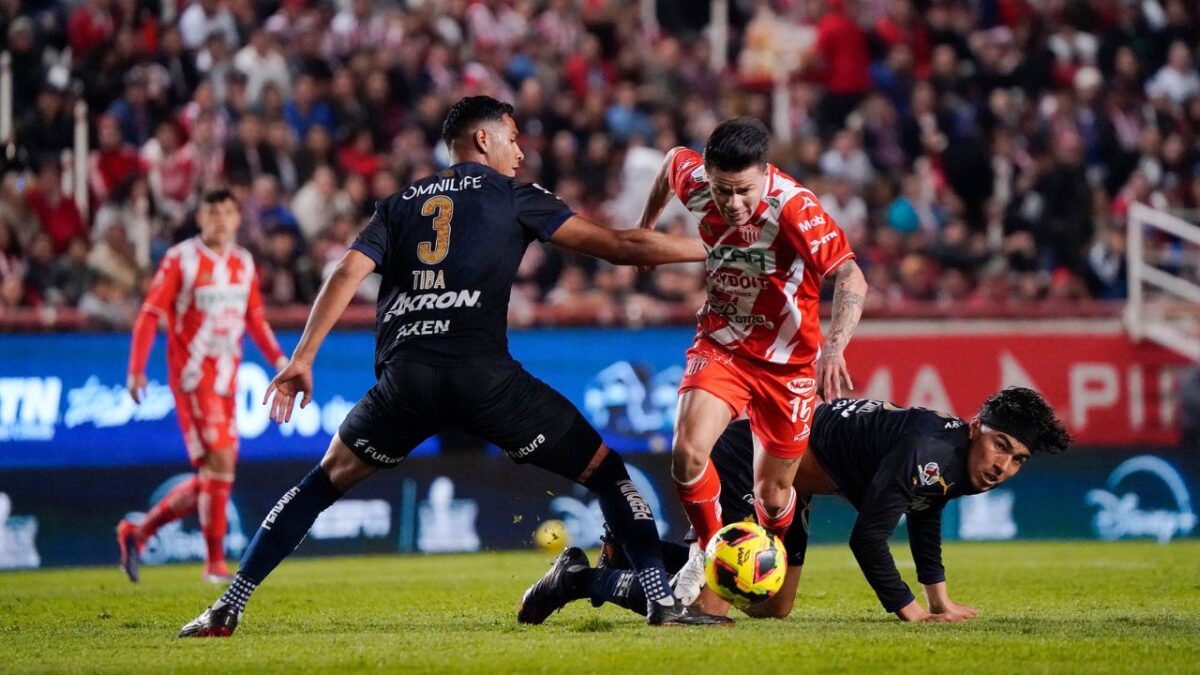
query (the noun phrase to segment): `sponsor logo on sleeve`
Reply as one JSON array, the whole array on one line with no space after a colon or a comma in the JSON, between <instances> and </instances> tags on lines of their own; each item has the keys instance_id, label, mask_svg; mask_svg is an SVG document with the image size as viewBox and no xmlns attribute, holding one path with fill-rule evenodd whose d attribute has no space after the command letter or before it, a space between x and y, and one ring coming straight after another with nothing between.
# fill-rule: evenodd
<instances>
[{"instance_id":1,"label":"sponsor logo on sleeve","mask_svg":"<svg viewBox=\"0 0 1200 675\"><path fill-rule=\"evenodd\" d=\"M815 254L824 245L838 236L838 234L835 230L834 232L830 232L815 240L810 243L810 253Z\"/></svg>"}]
</instances>

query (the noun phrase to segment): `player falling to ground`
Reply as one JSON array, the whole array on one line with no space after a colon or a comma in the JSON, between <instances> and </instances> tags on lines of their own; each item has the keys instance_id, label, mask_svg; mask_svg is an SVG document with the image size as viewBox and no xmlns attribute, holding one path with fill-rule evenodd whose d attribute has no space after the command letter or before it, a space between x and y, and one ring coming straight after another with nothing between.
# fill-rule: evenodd
<instances>
[{"instance_id":1,"label":"player falling to ground","mask_svg":"<svg viewBox=\"0 0 1200 675\"><path fill-rule=\"evenodd\" d=\"M721 123L708 138L703 157L686 147L671 150L659 171L643 213L641 226L652 229L673 193L700 219L700 234L708 248L707 301L698 314L699 327L681 383L672 457L672 472L681 501L698 536L693 558L675 580L677 596L691 603L702 584L703 549L720 526L720 481L709 459L714 444L731 420L745 412L763 448L754 463L755 506L760 523L769 531L782 536L794 518L796 501L792 481L808 443L816 397L837 398L843 384L852 388L843 353L860 319L867 284L843 233L810 191L766 161L770 141L766 128L755 119L737 118ZM835 285L830 336L823 345L818 310L821 281L832 274Z\"/></svg>"},{"instance_id":2,"label":"player falling to ground","mask_svg":"<svg viewBox=\"0 0 1200 675\"><path fill-rule=\"evenodd\" d=\"M859 513L849 543L861 569L886 610L906 621L963 621L976 617L976 609L950 600L941 558L941 519L944 508L951 499L991 490L1013 477L1033 454L1064 452L1071 439L1051 407L1033 390L1013 387L990 396L970 423L949 415L920 408L901 408L877 400L843 399L818 406L812 426L811 451L802 464L794 481L802 516L788 531L784 542L789 568L782 588L773 598L746 609L750 617L786 617L792 608L808 544L808 508L812 495L837 493L847 498ZM541 607L537 615L544 617L572 600L590 597L596 607L607 601L639 612L644 605L636 579L627 571L607 543L601 564L591 569L582 549L566 549L547 574L526 593ZM726 524L753 518L752 471L754 438L746 421L732 423L716 444L712 457L722 485L722 507ZM923 585L929 611L920 605L898 573L887 543L902 514L907 516L907 528L919 582ZM729 604L706 589L700 595L700 605L710 612L727 613ZM683 545L664 543L664 555L670 569L689 558Z\"/></svg>"},{"instance_id":3,"label":"player falling to ground","mask_svg":"<svg viewBox=\"0 0 1200 675\"><path fill-rule=\"evenodd\" d=\"M701 241L642 230L613 231L577 215L556 196L537 185L513 180L523 156L511 105L478 95L456 102L444 121L443 135L456 164L408 186L377 204L376 214L323 286L292 359L267 389L273 419L287 421L298 396L306 406L312 395L312 364L319 347L364 278L373 271L383 275L377 308L376 383L349 413L318 466L279 500L250 542L233 583L217 602L182 630L180 637L226 636L234 631L251 591L299 544L319 513L376 470L398 465L419 442L449 426L494 442L516 462L531 464L575 481L593 491L646 592L649 624L728 623L683 606L671 593L653 515L627 473L623 460L603 444L598 434L568 400L523 369L507 352L507 306L517 268L527 246L536 238L620 264L640 265L703 260L706 254Z\"/></svg>"},{"instance_id":4,"label":"player falling to ground","mask_svg":"<svg viewBox=\"0 0 1200 675\"><path fill-rule=\"evenodd\" d=\"M207 550L205 576L212 582L228 581L229 575L224 556L224 540L227 528L226 509L234 478L238 447L235 412L236 376L241 357L242 334L247 332L266 358L279 370L287 361L265 319L252 255L234 242L242 215L235 197L227 189L205 193L196 215L201 234L173 246L163 258L134 327L127 385L134 402L140 403L147 385L145 369L160 318L166 323L168 378L191 464L198 473L172 489L138 524L122 519L117 528L122 567L133 582L139 581L138 558L148 539L164 524L198 511Z\"/></svg>"}]
</instances>

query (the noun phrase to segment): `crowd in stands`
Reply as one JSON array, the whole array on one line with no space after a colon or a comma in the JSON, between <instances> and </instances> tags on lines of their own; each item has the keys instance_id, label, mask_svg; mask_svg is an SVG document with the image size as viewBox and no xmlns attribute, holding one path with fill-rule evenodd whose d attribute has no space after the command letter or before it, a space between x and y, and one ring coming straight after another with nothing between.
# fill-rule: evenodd
<instances>
[{"instance_id":1,"label":"crowd in stands","mask_svg":"<svg viewBox=\"0 0 1200 675\"><path fill-rule=\"evenodd\" d=\"M871 286L868 309L914 303L981 308L1054 300L1125 297L1125 219L1134 202L1182 212L1200 207L1200 16L1198 3L1170 0L731 0L726 66L716 70L706 1L659 0L653 22L638 0L160 0L0 0L0 40L11 65L14 123L0 160L0 313L15 307L76 307L110 326L128 325L158 261L170 245L195 233L194 210L202 190L228 184L245 208L241 240L257 257L264 299L275 305L311 303L324 275L346 250L380 198L450 162L439 136L443 113L462 95L484 93L515 103L525 158L520 178L551 188L578 211L616 228L634 227L652 177L667 150L680 144L699 149L718 121L733 115L756 115L775 132L772 162L814 190L850 239ZM535 244L521 266L511 308L518 324L546 307L593 313L602 322L650 322L704 302L703 266L669 266L644 275ZM78 102L85 103L90 148L83 176L70 161ZM694 220L676 206L660 225L676 232L695 232ZM1162 242L1162 257L1188 257L1176 243ZM77 181L86 181L86 203L77 203Z\"/></svg>"}]
</instances>

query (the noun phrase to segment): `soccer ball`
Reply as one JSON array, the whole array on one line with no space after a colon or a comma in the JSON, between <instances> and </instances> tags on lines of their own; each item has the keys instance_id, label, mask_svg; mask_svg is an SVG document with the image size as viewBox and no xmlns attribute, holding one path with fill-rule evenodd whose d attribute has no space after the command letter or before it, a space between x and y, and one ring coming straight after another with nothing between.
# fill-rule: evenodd
<instances>
[{"instance_id":1,"label":"soccer ball","mask_svg":"<svg viewBox=\"0 0 1200 675\"><path fill-rule=\"evenodd\" d=\"M728 525L719 530L709 543L706 550L705 575L707 585L718 595L741 609L771 598L781 587L786 575L786 556L784 547L779 538L770 534L758 524L746 521Z\"/></svg>"},{"instance_id":2,"label":"soccer ball","mask_svg":"<svg viewBox=\"0 0 1200 675\"><path fill-rule=\"evenodd\" d=\"M535 544L542 550L556 555L569 545L569 536L562 521L557 519L550 519L542 522L537 528L534 534Z\"/></svg>"}]
</instances>

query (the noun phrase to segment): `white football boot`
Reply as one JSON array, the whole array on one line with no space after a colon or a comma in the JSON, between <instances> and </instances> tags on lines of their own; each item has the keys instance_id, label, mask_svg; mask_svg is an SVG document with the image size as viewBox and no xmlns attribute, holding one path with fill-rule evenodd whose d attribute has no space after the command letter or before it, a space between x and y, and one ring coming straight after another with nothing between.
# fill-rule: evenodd
<instances>
[{"instance_id":1,"label":"white football boot","mask_svg":"<svg viewBox=\"0 0 1200 675\"><path fill-rule=\"evenodd\" d=\"M698 543L694 542L690 545L689 559L671 580L671 585L675 595L684 605L692 605L696 600L705 584L705 551L700 548Z\"/></svg>"}]
</instances>

